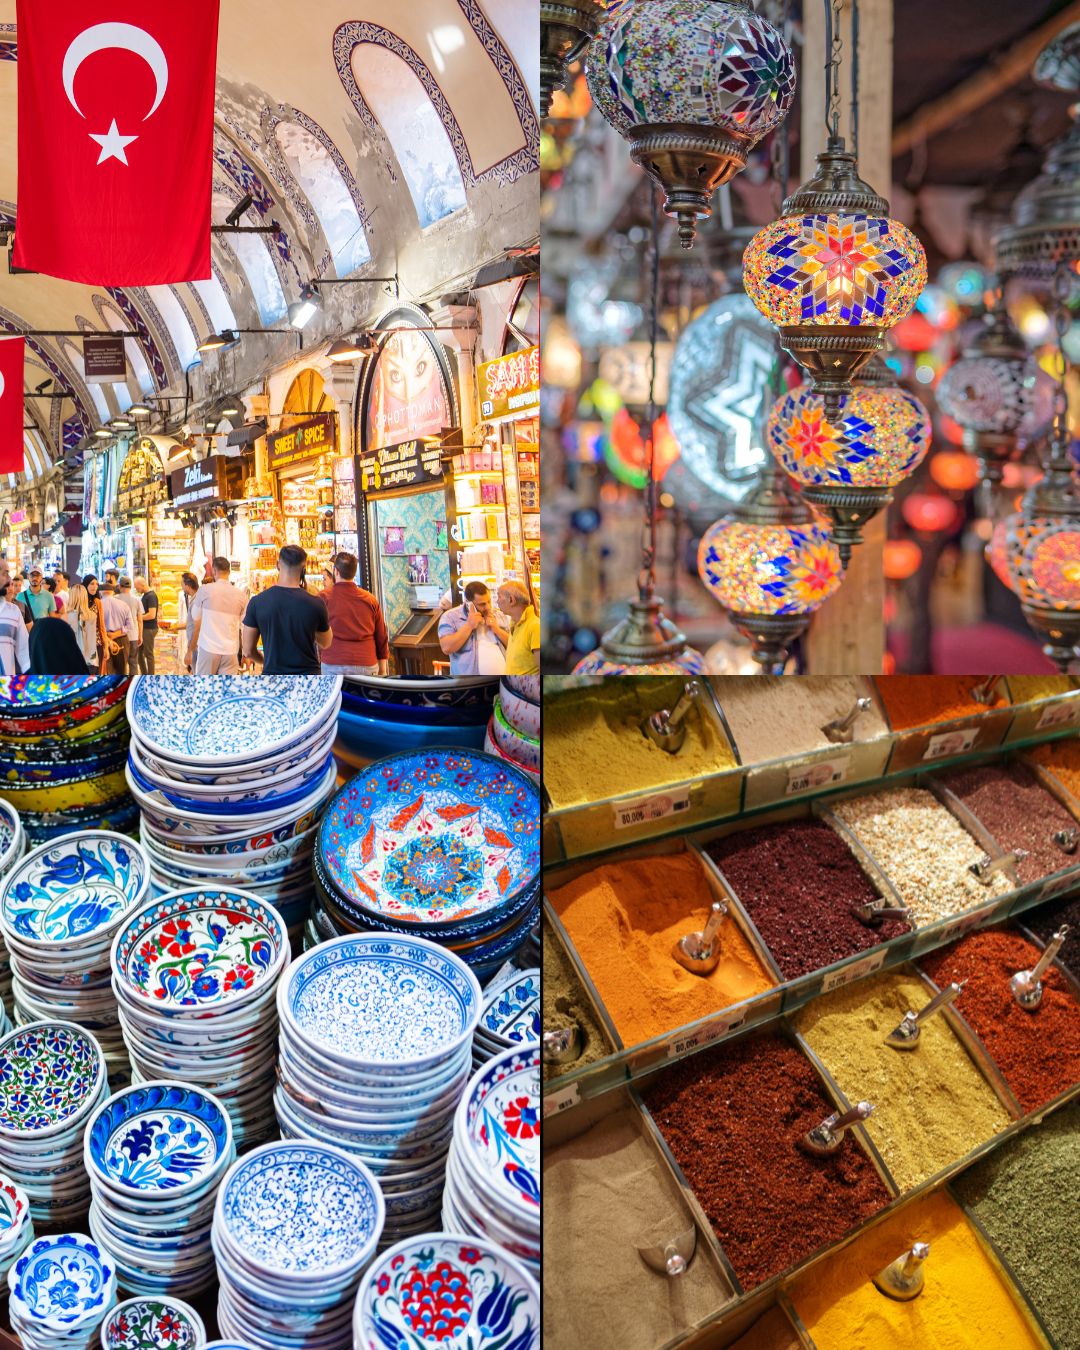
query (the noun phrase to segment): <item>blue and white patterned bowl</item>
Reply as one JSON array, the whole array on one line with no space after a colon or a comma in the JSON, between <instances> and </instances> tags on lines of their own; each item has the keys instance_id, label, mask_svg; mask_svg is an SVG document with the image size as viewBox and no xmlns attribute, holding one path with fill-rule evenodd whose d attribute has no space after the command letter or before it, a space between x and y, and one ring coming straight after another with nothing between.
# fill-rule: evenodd
<instances>
[{"instance_id":1,"label":"blue and white patterned bowl","mask_svg":"<svg viewBox=\"0 0 1080 1350\"><path fill-rule=\"evenodd\" d=\"M539 968L520 972L518 977L496 990L485 1003L476 1035L492 1045L503 1047L538 1040L540 1035L540 986L541 974Z\"/></svg>"},{"instance_id":2,"label":"blue and white patterned bowl","mask_svg":"<svg viewBox=\"0 0 1080 1350\"><path fill-rule=\"evenodd\" d=\"M11 1313L34 1327L56 1332L73 1332L81 1327L98 1325L107 1313L115 1297L116 1275L113 1260L86 1235L69 1233L36 1239L8 1272Z\"/></svg>"},{"instance_id":3,"label":"blue and white patterned bowl","mask_svg":"<svg viewBox=\"0 0 1080 1350\"><path fill-rule=\"evenodd\" d=\"M127 711L133 734L154 755L208 766L249 763L267 758L304 739L340 701L341 677L333 676L216 677L212 680L195 681L185 677L135 677L127 695Z\"/></svg>"},{"instance_id":4,"label":"blue and white patterned bowl","mask_svg":"<svg viewBox=\"0 0 1080 1350\"><path fill-rule=\"evenodd\" d=\"M454 1154L481 1197L510 1224L523 1226L529 1233L540 1231L540 1045L535 1042L522 1048L510 1048L483 1065L473 1076L456 1112Z\"/></svg>"},{"instance_id":5,"label":"blue and white patterned bowl","mask_svg":"<svg viewBox=\"0 0 1080 1350\"><path fill-rule=\"evenodd\" d=\"M298 799L292 794L273 803L236 804L212 810L207 803L199 803L201 809L168 805L142 788L133 776L130 762L125 771L128 787L151 825L160 832L175 833L180 840L217 835L233 839L249 831L272 831L283 825L292 833L302 833L308 829L336 786L336 766L332 758L327 766L325 775Z\"/></svg>"},{"instance_id":6,"label":"blue and white patterned bowl","mask_svg":"<svg viewBox=\"0 0 1080 1350\"><path fill-rule=\"evenodd\" d=\"M353 1325L355 1350L387 1350L401 1346L437 1346L442 1350L471 1350L490 1341L525 1350L533 1350L540 1345L540 1297L537 1283L511 1255L493 1243L473 1236L435 1232L407 1238L381 1253L365 1273L357 1296Z\"/></svg>"},{"instance_id":7,"label":"blue and white patterned bowl","mask_svg":"<svg viewBox=\"0 0 1080 1350\"><path fill-rule=\"evenodd\" d=\"M181 781L159 773L151 767L133 739L129 752L131 765L140 784L150 794L158 794L164 802L185 805L189 803L240 803L259 804L281 796L304 784L312 782L323 772L330 756L330 746L316 756L309 748L301 765L287 765L274 774L232 783Z\"/></svg>"},{"instance_id":8,"label":"blue and white patterned bowl","mask_svg":"<svg viewBox=\"0 0 1080 1350\"><path fill-rule=\"evenodd\" d=\"M281 812L301 801L318 785L325 780L334 763L332 755L328 755L280 783L270 782L251 790L235 785L230 789L222 790L215 787L198 789L201 795L195 796L162 787L145 776L140 770L134 754L128 761L128 781L149 800L158 803L166 810L179 810L191 816L204 816L213 819L229 817L252 818Z\"/></svg>"}]
</instances>

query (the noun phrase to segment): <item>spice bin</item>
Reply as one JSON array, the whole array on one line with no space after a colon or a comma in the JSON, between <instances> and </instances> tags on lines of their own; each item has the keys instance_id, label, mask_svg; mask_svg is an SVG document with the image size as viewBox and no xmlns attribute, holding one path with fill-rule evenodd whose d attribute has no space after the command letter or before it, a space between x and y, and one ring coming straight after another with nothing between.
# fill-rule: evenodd
<instances>
[{"instance_id":1,"label":"spice bin","mask_svg":"<svg viewBox=\"0 0 1080 1350\"><path fill-rule=\"evenodd\" d=\"M985 677L875 676L873 682L894 739L888 767L889 774L928 767L942 760L994 749L1002 743L1012 721L1012 710L1003 681L994 688L988 705L980 704L972 693L985 683Z\"/></svg>"},{"instance_id":2,"label":"spice bin","mask_svg":"<svg viewBox=\"0 0 1080 1350\"><path fill-rule=\"evenodd\" d=\"M1013 719L1005 739L1006 744L1041 737L1049 734L1075 735L1080 726L1080 689L1072 676L1007 676L1005 681L1014 712Z\"/></svg>"}]
</instances>

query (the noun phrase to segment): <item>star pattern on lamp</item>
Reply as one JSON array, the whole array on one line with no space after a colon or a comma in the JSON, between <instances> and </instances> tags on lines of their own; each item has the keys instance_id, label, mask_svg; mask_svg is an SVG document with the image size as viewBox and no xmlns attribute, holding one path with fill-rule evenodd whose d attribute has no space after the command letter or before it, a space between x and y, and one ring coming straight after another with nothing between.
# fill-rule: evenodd
<instances>
[{"instance_id":1,"label":"star pattern on lamp","mask_svg":"<svg viewBox=\"0 0 1080 1350\"><path fill-rule=\"evenodd\" d=\"M712 382L689 400L688 411L710 430L720 433L723 446L722 462L725 475L738 477L760 464L762 459L759 424L773 361L773 353L750 342L737 347L737 365L720 379Z\"/></svg>"},{"instance_id":2,"label":"star pattern on lamp","mask_svg":"<svg viewBox=\"0 0 1080 1350\"><path fill-rule=\"evenodd\" d=\"M851 324L884 319L890 281L911 270L912 262L890 239L890 223L887 219L848 214L803 216L798 230L784 234L768 250L768 256L781 261L765 280L798 296L804 322L835 312L840 322Z\"/></svg>"},{"instance_id":3,"label":"star pattern on lamp","mask_svg":"<svg viewBox=\"0 0 1080 1350\"><path fill-rule=\"evenodd\" d=\"M725 76L717 82L715 93L723 106L712 111L740 123L755 125L763 119L775 117L776 104L787 106L794 97L796 78L791 56L776 31L745 20L733 26L728 40L738 37L741 45L736 54L728 56ZM717 55L714 42L703 42L689 68L693 85L703 86L708 71L715 68Z\"/></svg>"}]
</instances>

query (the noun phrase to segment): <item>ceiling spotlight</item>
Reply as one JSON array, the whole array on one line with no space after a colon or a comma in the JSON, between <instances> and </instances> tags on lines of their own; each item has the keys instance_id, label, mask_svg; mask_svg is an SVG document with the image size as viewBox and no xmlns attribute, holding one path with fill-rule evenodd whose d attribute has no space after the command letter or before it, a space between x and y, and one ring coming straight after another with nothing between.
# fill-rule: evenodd
<instances>
[{"instance_id":1,"label":"ceiling spotlight","mask_svg":"<svg viewBox=\"0 0 1080 1350\"><path fill-rule=\"evenodd\" d=\"M151 416L152 412L151 408L147 404L141 403L134 403L128 407L128 416L138 418Z\"/></svg>"},{"instance_id":2,"label":"ceiling spotlight","mask_svg":"<svg viewBox=\"0 0 1080 1350\"><path fill-rule=\"evenodd\" d=\"M321 300L317 290L312 282L303 286L300 293L300 299L289 306L288 314L290 323L297 330L304 329L321 308Z\"/></svg>"},{"instance_id":3,"label":"ceiling spotlight","mask_svg":"<svg viewBox=\"0 0 1080 1350\"><path fill-rule=\"evenodd\" d=\"M251 193L247 193L226 216L226 223L231 227L237 226L245 213L250 209L253 204L254 199Z\"/></svg>"},{"instance_id":4,"label":"ceiling spotlight","mask_svg":"<svg viewBox=\"0 0 1080 1350\"><path fill-rule=\"evenodd\" d=\"M43 394L44 392L54 382L50 376L35 387L35 392L38 394Z\"/></svg>"},{"instance_id":5,"label":"ceiling spotlight","mask_svg":"<svg viewBox=\"0 0 1080 1350\"><path fill-rule=\"evenodd\" d=\"M121 416L111 419L108 425L112 430L121 431L125 431L133 429L134 425L133 421L126 417Z\"/></svg>"},{"instance_id":6,"label":"ceiling spotlight","mask_svg":"<svg viewBox=\"0 0 1080 1350\"><path fill-rule=\"evenodd\" d=\"M196 349L200 352L206 352L217 351L237 345L239 341L239 334L233 330L223 330L222 332L212 335L204 340Z\"/></svg>"},{"instance_id":7,"label":"ceiling spotlight","mask_svg":"<svg viewBox=\"0 0 1080 1350\"><path fill-rule=\"evenodd\" d=\"M353 338L339 340L333 343L326 354L328 360L334 363L344 363L359 360L379 351L378 339L371 332L364 332Z\"/></svg>"},{"instance_id":8,"label":"ceiling spotlight","mask_svg":"<svg viewBox=\"0 0 1080 1350\"><path fill-rule=\"evenodd\" d=\"M242 400L234 397L229 397L224 400L219 410L220 417L230 418L243 415L243 409Z\"/></svg>"},{"instance_id":9,"label":"ceiling spotlight","mask_svg":"<svg viewBox=\"0 0 1080 1350\"><path fill-rule=\"evenodd\" d=\"M100 427L95 430L94 435L98 440L110 440L114 438L114 433L105 427Z\"/></svg>"}]
</instances>

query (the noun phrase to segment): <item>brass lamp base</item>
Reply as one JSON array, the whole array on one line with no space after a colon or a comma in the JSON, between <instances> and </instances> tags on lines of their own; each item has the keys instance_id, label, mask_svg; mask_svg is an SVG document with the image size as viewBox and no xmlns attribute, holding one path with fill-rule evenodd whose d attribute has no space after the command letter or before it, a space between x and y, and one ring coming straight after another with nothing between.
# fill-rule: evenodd
<instances>
[{"instance_id":1,"label":"brass lamp base","mask_svg":"<svg viewBox=\"0 0 1080 1350\"><path fill-rule=\"evenodd\" d=\"M826 515L832 523L832 538L837 547L843 567L848 568L854 546L862 542L862 528L893 500L890 488L858 487L831 485L803 486L802 491L803 498Z\"/></svg>"},{"instance_id":2,"label":"brass lamp base","mask_svg":"<svg viewBox=\"0 0 1080 1350\"><path fill-rule=\"evenodd\" d=\"M692 249L696 236L698 218L710 217L712 195L719 186L728 182L745 167L747 156L754 143L752 139L709 126L674 123L642 125L634 128L628 138L632 157L662 188L666 194L665 211L679 220L679 238L684 249Z\"/></svg>"},{"instance_id":3,"label":"brass lamp base","mask_svg":"<svg viewBox=\"0 0 1080 1350\"><path fill-rule=\"evenodd\" d=\"M1045 639L1042 650L1058 667L1063 673L1068 673L1070 664L1076 659L1080 648L1080 612L1057 611L1024 604L1021 608L1026 621L1038 636Z\"/></svg>"},{"instance_id":4,"label":"brass lamp base","mask_svg":"<svg viewBox=\"0 0 1080 1350\"><path fill-rule=\"evenodd\" d=\"M798 325L780 327L780 345L812 377L814 390L823 400L825 416L831 421L839 416L843 398L853 392L852 380L883 346L885 330L881 328Z\"/></svg>"},{"instance_id":5,"label":"brass lamp base","mask_svg":"<svg viewBox=\"0 0 1080 1350\"><path fill-rule=\"evenodd\" d=\"M790 646L809 628L810 618L809 614L775 615L746 614L731 612L730 619L740 633L750 641L753 658L763 669L763 673L771 675L782 675L790 654Z\"/></svg>"}]
</instances>

